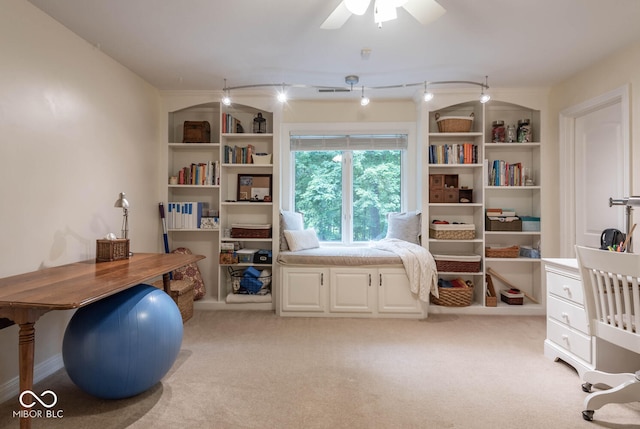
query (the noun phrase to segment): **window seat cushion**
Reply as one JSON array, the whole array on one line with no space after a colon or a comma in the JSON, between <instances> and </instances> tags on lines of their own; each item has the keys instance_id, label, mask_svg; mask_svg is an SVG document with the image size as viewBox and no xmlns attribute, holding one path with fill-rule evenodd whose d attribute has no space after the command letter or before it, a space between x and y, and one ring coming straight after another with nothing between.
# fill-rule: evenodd
<instances>
[{"instance_id":1,"label":"window seat cushion","mask_svg":"<svg viewBox=\"0 0 640 429\"><path fill-rule=\"evenodd\" d=\"M369 247L345 247L321 246L317 248L298 251L294 252L290 251L281 251L278 256L277 261L282 265L303 265L326 266L368 266L391 265L403 266L402 259L394 253L387 251Z\"/></svg>"}]
</instances>

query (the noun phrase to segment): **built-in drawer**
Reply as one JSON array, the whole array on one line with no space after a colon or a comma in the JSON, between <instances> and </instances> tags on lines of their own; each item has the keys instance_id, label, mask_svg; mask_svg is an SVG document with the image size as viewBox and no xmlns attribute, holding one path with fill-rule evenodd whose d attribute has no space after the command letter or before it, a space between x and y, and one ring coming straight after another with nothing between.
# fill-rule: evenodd
<instances>
[{"instance_id":1,"label":"built-in drawer","mask_svg":"<svg viewBox=\"0 0 640 429\"><path fill-rule=\"evenodd\" d=\"M553 295L549 295L547 301L547 315L557 321L570 327L578 330L588 335L588 326L586 314L584 307L576 305L568 301L557 298Z\"/></svg>"},{"instance_id":2,"label":"built-in drawer","mask_svg":"<svg viewBox=\"0 0 640 429\"><path fill-rule=\"evenodd\" d=\"M550 318L547 318L547 338L551 341L567 351L588 363L592 363L591 344L591 337L583 334L564 325Z\"/></svg>"},{"instance_id":3,"label":"built-in drawer","mask_svg":"<svg viewBox=\"0 0 640 429\"><path fill-rule=\"evenodd\" d=\"M572 277L565 276L555 272L547 271L547 288L549 293L565 299L567 299L581 306L584 304L582 284L580 280Z\"/></svg>"}]
</instances>

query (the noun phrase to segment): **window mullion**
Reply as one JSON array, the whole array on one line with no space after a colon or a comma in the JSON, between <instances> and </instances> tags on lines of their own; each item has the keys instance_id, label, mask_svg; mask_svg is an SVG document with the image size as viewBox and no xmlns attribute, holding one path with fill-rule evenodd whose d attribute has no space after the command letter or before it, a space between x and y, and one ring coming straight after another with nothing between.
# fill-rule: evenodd
<instances>
[{"instance_id":1,"label":"window mullion","mask_svg":"<svg viewBox=\"0 0 640 429\"><path fill-rule=\"evenodd\" d=\"M343 192L343 205L344 209L343 218L343 225L342 229L343 233L343 243L348 244L353 244L353 172L352 151L343 151L343 158L344 162L343 167L343 182L342 186Z\"/></svg>"}]
</instances>

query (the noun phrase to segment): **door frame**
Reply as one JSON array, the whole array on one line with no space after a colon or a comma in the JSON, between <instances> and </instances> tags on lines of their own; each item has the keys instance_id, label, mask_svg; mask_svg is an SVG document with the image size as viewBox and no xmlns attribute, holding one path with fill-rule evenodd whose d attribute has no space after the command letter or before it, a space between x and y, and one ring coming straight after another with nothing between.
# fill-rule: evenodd
<instances>
[{"instance_id":1,"label":"door frame","mask_svg":"<svg viewBox=\"0 0 640 429\"><path fill-rule=\"evenodd\" d=\"M627 160L622 167L624 180L623 186L625 195L611 197L618 198L628 196L630 187L630 124L629 85L627 84L596 97L565 109L560 112L559 123L560 165L569 167L560 169L560 221L564 228L560 227L560 252L562 257L575 258L575 242L576 238L575 177L576 170L575 159L575 126L576 118L614 104L620 104L621 110L622 139L623 151Z\"/></svg>"}]
</instances>

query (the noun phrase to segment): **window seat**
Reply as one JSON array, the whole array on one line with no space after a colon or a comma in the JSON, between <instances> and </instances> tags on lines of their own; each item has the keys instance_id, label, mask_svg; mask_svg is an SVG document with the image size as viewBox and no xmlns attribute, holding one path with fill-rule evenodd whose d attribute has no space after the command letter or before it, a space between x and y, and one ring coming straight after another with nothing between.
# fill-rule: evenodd
<instances>
[{"instance_id":1,"label":"window seat","mask_svg":"<svg viewBox=\"0 0 640 429\"><path fill-rule=\"evenodd\" d=\"M388 251L365 246L355 247L329 246L322 246L318 248L295 251L281 251L278 256L277 260L280 265L308 265L329 267L334 266L395 266L402 267L402 261L400 256Z\"/></svg>"}]
</instances>

